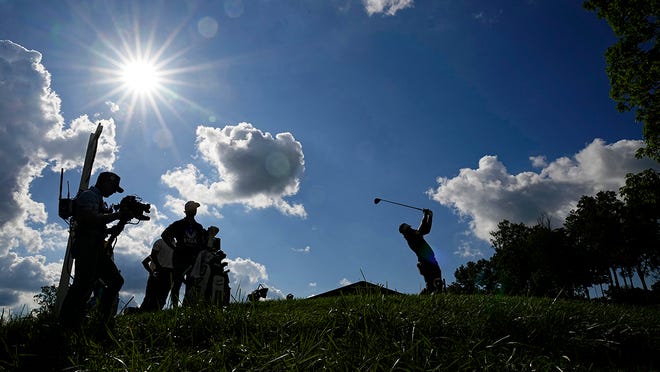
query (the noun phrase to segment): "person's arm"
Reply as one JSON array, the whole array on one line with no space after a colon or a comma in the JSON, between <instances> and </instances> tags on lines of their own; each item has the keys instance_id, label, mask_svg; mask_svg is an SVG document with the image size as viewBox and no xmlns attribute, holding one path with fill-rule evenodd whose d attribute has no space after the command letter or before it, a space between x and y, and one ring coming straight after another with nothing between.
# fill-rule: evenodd
<instances>
[{"instance_id":1,"label":"person's arm","mask_svg":"<svg viewBox=\"0 0 660 372\"><path fill-rule=\"evenodd\" d=\"M418 233L422 235L425 235L429 233L431 229L432 225L432 218L433 214L431 210L427 209L423 210L424 215L421 222L420 226L418 229Z\"/></svg>"},{"instance_id":2,"label":"person's arm","mask_svg":"<svg viewBox=\"0 0 660 372\"><path fill-rule=\"evenodd\" d=\"M152 256L150 255L148 255L142 262L143 267L150 273L152 273L151 267L150 267L149 263L152 259Z\"/></svg>"},{"instance_id":3,"label":"person's arm","mask_svg":"<svg viewBox=\"0 0 660 372\"><path fill-rule=\"evenodd\" d=\"M159 244L157 242L152 248L151 255L150 253L151 260L157 270L160 269L161 265L158 259L159 253L161 248Z\"/></svg>"},{"instance_id":4,"label":"person's arm","mask_svg":"<svg viewBox=\"0 0 660 372\"><path fill-rule=\"evenodd\" d=\"M92 190L86 190L79 195L76 199L76 213L78 221L86 225L104 225L121 218L123 214L120 212L114 212L106 213L98 206L102 202L102 198L94 193Z\"/></svg>"},{"instance_id":5,"label":"person's arm","mask_svg":"<svg viewBox=\"0 0 660 372\"><path fill-rule=\"evenodd\" d=\"M176 227L175 228L175 223L172 223L165 229L161 235L161 239L162 238L164 243L168 245L171 249L175 250L175 233L174 231Z\"/></svg>"}]
</instances>

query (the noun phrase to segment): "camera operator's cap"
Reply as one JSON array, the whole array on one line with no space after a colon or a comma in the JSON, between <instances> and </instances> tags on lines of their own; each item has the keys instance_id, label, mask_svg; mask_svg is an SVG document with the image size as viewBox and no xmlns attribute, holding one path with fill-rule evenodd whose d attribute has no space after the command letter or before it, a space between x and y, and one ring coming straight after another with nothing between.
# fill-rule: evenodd
<instances>
[{"instance_id":1,"label":"camera operator's cap","mask_svg":"<svg viewBox=\"0 0 660 372\"><path fill-rule=\"evenodd\" d=\"M123 193L124 189L120 186L120 176L112 172L103 172L99 174L97 181L98 183L107 182L113 185L114 185L115 189L116 192Z\"/></svg>"},{"instance_id":2,"label":"camera operator's cap","mask_svg":"<svg viewBox=\"0 0 660 372\"><path fill-rule=\"evenodd\" d=\"M200 204L194 201L187 201L184 208L185 212L189 212L196 211Z\"/></svg>"}]
</instances>

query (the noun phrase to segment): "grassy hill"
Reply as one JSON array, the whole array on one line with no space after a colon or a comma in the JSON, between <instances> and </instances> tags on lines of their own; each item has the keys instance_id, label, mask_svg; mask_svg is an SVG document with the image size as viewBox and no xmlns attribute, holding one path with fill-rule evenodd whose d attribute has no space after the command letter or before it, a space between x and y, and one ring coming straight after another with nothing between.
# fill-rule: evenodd
<instances>
[{"instance_id":1,"label":"grassy hill","mask_svg":"<svg viewBox=\"0 0 660 372\"><path fill-rule=\"evenodd\" d=\"M109 335L87 324L80 333L66 334L48 316L4 319L0 327L0 369L46 370L50 369L154 371L167 370L191 371L244 370L400 370L513 370L517 371L546 370L660 370L660 309L589 302L517 297L440 295L422 297L415 295L389 296L365 294L330 298L285 300L254 303L233 303L224 308L207 306L169 310L151 314L119 315Z\"/></svg>"}]
</instances>

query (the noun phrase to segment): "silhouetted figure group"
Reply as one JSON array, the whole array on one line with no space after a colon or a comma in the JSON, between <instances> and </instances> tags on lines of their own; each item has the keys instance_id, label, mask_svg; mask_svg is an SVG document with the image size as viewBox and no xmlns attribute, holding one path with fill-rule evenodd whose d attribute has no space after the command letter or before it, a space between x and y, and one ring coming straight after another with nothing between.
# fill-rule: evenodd
<instances>
[{"instance_id":1,"label":"silhouetted figure group","mask_svg":"<svg viewBox=\"0 0 660 372\"><path fill-rule=\"evenodd\" d=\"M152 311L161 310L166 303L168 292L173 307L206 299L211 299L216 303L229 303L229 290L227 271L223 268L227 265L221 261L227 256L220 248L220 238L216 237L219 231L215 225L206 229L194 219L201 204L194 201L188 201L184 207L185 217L172 223L162 232L161 237L154 243L151 254L142 262L149 273L144 300L140 307L140 311ZM185 283L184 301L180 301L181 286Z\"/></svg>"},{"instance_id":2,"label":"silhouetted figure group","mask_svg":"<svg viewBox=\"0 0 660 372\"><path fill-rule=\"evenodd\" d=\"M124 280L113 259L113 242L122 231L127 222L134 218L144 221L150 218L142 213L149 211L149 205L137 202L134 196L126 196L115 212L103 199L117 193L123 193L119 176L111 172L103 172L98 175L95 185L80 192L73 200L73 213L71 219L71 254L75 263L73 282L67 291L58 314L61 326L71 329L79 328L87 315L95 315L100 324L109 325L118 311L119 292L124 284ZM185 217L169 225L154 243L150 255L141 262L149 274L141 311L155 311L163 308L170 293L173 308L180 305L179 294L182 285L186 282L186 296L191 302L212 298L217 305L229 303L229 285L227 263L221 262L226 256L220 248L219 228L212 226L206 229L194 219L200 203L189 201L184 206ZM106 225L118 220L117 224L111 227ZM93 301L89 300L94 293Z\"/></svg>"},{"instance_id":3,"label":"silhouetted figure group","mask_svg":"<svg viewBox=\"0 0 660 372\"><path fill-rule=\"evenodd\" d=\"M423 277L426 285L420 294L429 294L442 292L444 288L444 284L439 266L435 257L433 250L423 237L431 231L433 214L431 210L427 209L423 209L423 217L419 228L415 229L406 223L402 223L399 227L399 232L402 234L411 250L416 254L418 261L417 266L420 273Z\"/></svg>"}]
</instances>

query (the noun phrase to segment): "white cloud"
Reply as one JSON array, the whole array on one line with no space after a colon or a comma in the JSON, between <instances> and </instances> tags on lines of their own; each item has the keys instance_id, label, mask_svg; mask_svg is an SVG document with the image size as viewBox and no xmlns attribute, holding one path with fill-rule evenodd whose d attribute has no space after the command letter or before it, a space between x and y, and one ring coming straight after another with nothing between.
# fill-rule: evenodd
<instances>
[{"instance_id":1,"label":"white cloud","mask_svg":"<svg viewBox=\"0 0 660 372\"><path fill-rule=\"evenodd\" d=\"M195 200L206 206L220 206L231 203L239 203L251 208L275 208L284 214L305 218L307 214L302 204L290 204L283 198L297 194L304 169L304 157L301 144L289 133L279 133L273 137L270 133L265 133L248 123L241 123L235 126L228 126L217 128L201 126L197 128L197 147L202 159L215 168L219 179L202 174L197 167L191 164L167 172L161 179L168 186L176 189L183 200Z\"/></svg>"},{"instance_id":2,"label":"white cloud","mask_svg":"<svg viewBox=\"0 0 660 372\"><path fill-rule=\"evenodd\" d=\"M230 270L230 277L233 287L232 289L239 289L245 293L249 293L256 288L257 285L268 280L268 275L265 265L254 261L248 258L238 257L234 259L227 258L226 261Z\"/></svg>"},{"instance_id":3,"label":"white cloud","mask_svg":"<svg viewBox=\"0 0 660 372\"><path fill-rule=\"evenodd\" d=\"M291 247L292 251L302 253L310 253L311 251L311 250L310 246L306 246L305 248L292 248Z\"/></svg>"},{"instance_id":4,"label":"white cloud","mask_svg":"<svg viewBox=\"0 0 660 372\"><path fill-rule=\"evenodd\" d=\"M529 157L529 159L532 163L533 167L540 168L547 166L546 156L533 156L531 157Z\"/></svg>"},{"instance_id":5,"label":"white cloud","mask_svg":"<svg viewBox=\"0 0 660 372\"><path fill-rule=\"evenodd\" d=\"M543 166L540 173L524 172L515 175L509 174L505 166L494 156L485 156L481 158L477 169L464 168L460 170L458 176L452 178L438 177L438 188L428 190L427 194L442 205L449 207L468 220L472 231L479 239L490 241L490 232L495 230L498 223L505 219L515 222L534 224L542 213L548 216L556 226L560 225L582 195L593 195L602 190L610 190L617 191L625 182L625 175L658 166L654 161L636 159L634 153L642 145L642 141L622 140L610 145L597 138L572 157L562 157L548 164L539 157L530 158L534 166Z\"/></svg>"},{"instance_id":6,"label":"white cloud","mask_svg":"<svg viewBox=\"0 0 660 372\"><path fill-rule=\"evenodd\" d=\"M363 0L363 2L365 9L370 16L377 13L384 13L391 16L395 15L398 11L413 6L413 0Z\"/></svg>"},{"instance_id":7,"label":"white cloud","mask_svg":"<svg viewBox=\"0 0 660 372\"><path fill-rule=\"evenodd\" d=\"M317 283L315 282L312 282L308 283L308 286L311 287L316 287L317 285Z\"/></svg>"},{"instance_id":8,"label":"white cloud","mask_svg":"<svg viewBox=\"0 0 660 372\"><path fill-rule=\"evenodd\" d=\"M352 284L352 282L346 278L342 278L339 282L339 285L344 286Z\"/></svg>"},{"instance_id":9,"label":"white cloud","mask_svg":"<svg viewBox=\"0 0 660 372\"><path fill-rule=\"evenodd\" d=\"M454 254L462 258L474 259L475 258L484 256L483 252L479 248L475 248L469 241L465 241L465 240L460 242L458 247Z\"/></svg>"},{"instance_id":10,"label":"white cloud","mask_svg":"<svg viewBox=\"0 0 660 372\"><path fill-rule=\"evenodd\" d=\"M59 96L51 89L51 75L41 63L42 55L37 51L27 49L9 40L0 40L0 115L2 122L0 141L0 168L2 172L0 186L4 191L0 196L0 289L0 306L15 306L20 299L29 298L38 291L40 286L50 285L58 281L61 264L50 264L38 253L44 250L56 250L66 246L67 232L62 226L47 223L48 215L44 204L32 198L31 187L34 180L42 176L46 168L59 173L61 168L68 170L80 167L84 160L84 154L90 134L96 130L97 123L90 121L86 115L73 120L67 127L60 113L61 103ZM111 169L117 152L115 140L115 123L111 120L101 120L104 128L99 144L94 168Z\"/></svg>"},{"instance_id":11,"label":"white cloud","mask_svg":"<svg viewBox=\"0 0 660 372\"><path fill-rule=\"evenodd\" d=\"M0 300L0 308L10 307L17 311L24 305L30 308L35 308L36 304L32 301L32 297L37 293L42 286L48 286L54 284L59 278L61 265L52 263L47 264L44 256L39 255L22 257L12 252L5 255L0 255Z\"/></svg>"},{"instance_id":12,"label":"white cloud","mask_svg":"<svg viewBox=\"0 0 660 372\"><path fill-rule=\"evenodd\" d=\"M111 113L115 113L119 111L120 109L119 105L114 102L110 101L106 101L105 103L108 107L109 108Z\"/></svg>"}]
</instances>

